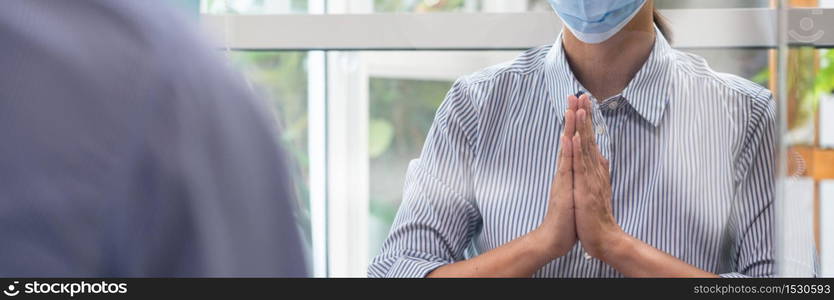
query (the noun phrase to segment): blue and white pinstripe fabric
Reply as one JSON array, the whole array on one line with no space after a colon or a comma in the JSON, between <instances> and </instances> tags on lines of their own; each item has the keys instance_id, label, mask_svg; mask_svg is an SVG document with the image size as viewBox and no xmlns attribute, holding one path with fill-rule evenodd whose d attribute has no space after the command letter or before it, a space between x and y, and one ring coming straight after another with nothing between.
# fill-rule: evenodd
<instances>
[{"instance_id":1,"label":"blue and white pinstripe fabric","mask_svg":"<svg viewBox=\"0 0 834 300\"><path fill-rule=\"evenodd\" d=\"M596 103L593 112L600 150L611 162L614 215L623 229L629 234L696 267L728 277L739 276L763 277L773 275L773 215L775 104L768 90L738 77L712 71L702 58L672 49L659 33L651 56L621 95ZM498 247L532 231L542 222L547 207L549 190L555 171L567 96L585 90L570 71L560 40L555 45L532 49L510 62L458 79L439 110L420 158L411 162L405 183L403 203L383 248L368 268L370 277L424 277L438 267L463 260ZM585 258L579 244L569 254L546 265L535 277L622 277L615 269L597 260Z\"/></svg>"}]
</instances>

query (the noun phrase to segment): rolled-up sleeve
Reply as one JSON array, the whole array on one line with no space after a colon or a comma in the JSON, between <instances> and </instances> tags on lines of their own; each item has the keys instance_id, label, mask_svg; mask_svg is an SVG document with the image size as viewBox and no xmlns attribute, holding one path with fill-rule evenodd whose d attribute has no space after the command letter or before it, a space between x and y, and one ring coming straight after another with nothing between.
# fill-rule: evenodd
<instances>
[{"instance_id":1,"label":"rolled-up sleeve","mask_svg":"<svg viewBox=\"0 0 834 300\"><path fill-rule=\"evenodd\" d=\"M731 226L736 238L732 257L735 267L733 272L720 275L725 278L752 277L774 277L774 202L775 138L776 130L775 111L775 103L769 93L765 100L754 101L751 110L751 118L748 123L744 149L738 159L739 169L733 220Z\"/></svg>"},{"instance_id":2,"label":"rolled-up sleeve","mask_svg":"<svg viewBox=\"0 0 834 300\"><path fill-rule=\"evenodd\" d=\"M391 230L378 256L373 259L368 270L369 277L425 277L439 267L465 259L465 252L481 223L481 216L473 200L471 172L477 125L477 112L467 96L466 85L463 81L458 81L449 93L437 113L420 158L411 162L405 180L402 203Z\"/></svg>"}]
</instances>

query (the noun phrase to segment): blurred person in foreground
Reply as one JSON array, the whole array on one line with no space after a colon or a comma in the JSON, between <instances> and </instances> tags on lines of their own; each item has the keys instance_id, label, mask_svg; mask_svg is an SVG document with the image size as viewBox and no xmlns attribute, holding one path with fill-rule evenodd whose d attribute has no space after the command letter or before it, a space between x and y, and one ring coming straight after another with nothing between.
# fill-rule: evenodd
<instances>
[{"instance_id":1,"label":"blurred person in foreground","mask_svg":"<svg viewBox=\"0 0 834 300\"><path fill-rule=\"evenodd\" d=\"M4 246L0 247L0 277L301 277L307 275L306 259L295 217L296 205L286 159L278 144L276 125L244 84L196 34L191 24L157 1L77 1L3 0L0 16L0 136L0 222Z\"/></svg>"}]
</instances>

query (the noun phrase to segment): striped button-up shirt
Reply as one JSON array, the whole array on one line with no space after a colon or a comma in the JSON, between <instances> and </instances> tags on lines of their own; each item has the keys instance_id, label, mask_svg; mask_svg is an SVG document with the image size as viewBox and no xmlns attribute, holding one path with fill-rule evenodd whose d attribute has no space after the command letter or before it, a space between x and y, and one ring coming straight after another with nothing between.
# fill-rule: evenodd
<instances>
[{"instance_id":1,"label":"striped button-up shirt","mask_svg":"<svg viewBox=\"0 0 834 300\"><path fill-rule=\"evenodd\" d=\"M775 103L769 90L736 76L714 72L702 58L673 49L659 33L652 54L621 95L602 101L594 101L593 113L599 148L611 163L613 214L625 232L700 269L726 276L773 276L773 192ZM513 61L458 79L440 107L420 158L411 163L405 181L403 202L382 251L369 266L370 277L424 277L437 268L495 249L534 230L541 224L547 210L550 187L555 173L568 95L586 91L572 73L559 38L556 44L529 50ZM579 243L568 254L545 265L534 277L619 277L624 276L604 262L586 257Z\"/></svg>"}]
</instances>

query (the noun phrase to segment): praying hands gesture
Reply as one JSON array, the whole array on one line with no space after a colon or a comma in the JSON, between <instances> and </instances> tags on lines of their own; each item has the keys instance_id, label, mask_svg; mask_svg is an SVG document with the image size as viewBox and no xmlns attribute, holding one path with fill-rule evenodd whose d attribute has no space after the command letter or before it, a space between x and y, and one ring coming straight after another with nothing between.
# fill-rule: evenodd
<instances>
[{"instance_id":1,"label":"praying hands gesture","mask_svg":"<svg viewBox=\"0 0 834 300\"><path fill-rule=\"evenodd\" d=\"M569 104L565 116L564 133L561 138L561 149L558 155L557 170L552 183L548 203L548 209L540 226L531 232L511 242L471 259L443 266L430 273L428 277L530 277L547 264L568 254L578 241L588 254L613 267L627 277L717 277L715 275L701 270L632 237L622 230L613 215L611 181L608 161L602 156L596 143L593 127L592 102L586 94L578 98L572 95L568 99Z\"/></svg>"},{"instance_id":2,"label":"praying hands gesture","mask_svg":"<svg viewBox=\"0 0 834 300\"><path fill-rule=\"evenodd\" d=\"M547 214L542 225L538 230L551 232L553 253L557 257L566 255L578 240L589 255L610 265L627 276L640 277L715 277L715 275L698 269L630 236L621 229L613 215L610 169L610 162L600 153L594 134L592 103L587 94L578 98L572 95L568 99L568 109L565 114L565 130L561 139L562 143L557 174L553 181ZM576 224L566 224L573 220Z\"/></svg>"},{"instance_id":3,"label":"praying hands gesture","mask_svg":"<svg viewBox=\"0 0 834 300\"><path fill-rule=\"evenodd\" d=\"M577 241L581 241L587 252L594 257L602 259L608 246L618 242L623 233L613 216L611 204L611 193L609 163L598 150L594 135L590 100L586 94L580 97L570 96L568 100L569 105L564 117L565 122L564 133L561 138L561 148L558 161L558 170L552 185L547 215L539 230L551 232L555 238L551 241L554 256L561 257L568 253Z\"/></svg>"},{"instance_id":4,"label":"praying hands gesture","mask_svg":"<svg viewBox=\"0 0 834 300\"><path fill-rule=\"evenodd\" d=\"M592 256L601 259L605 256L606 245L612 245L618 242L623 232L614 218L611 203L611 189L609 167L609 162L604 158L596 144L593 128L591 102L586 94L579 98L572 96L568 99L569 104L565 119L567 123L575 122L567 126L563 137L562 156L571 163L560 167L565 177L573 176L565 181L573 181L573 187L568 187L567 192L572 195L576 223L575 227L578 237L586 251ZM556 181L560 180L557 175Z\"/></svg>"}]
</instances>

